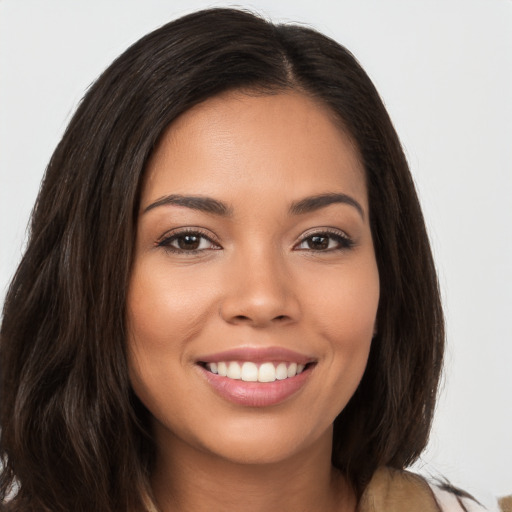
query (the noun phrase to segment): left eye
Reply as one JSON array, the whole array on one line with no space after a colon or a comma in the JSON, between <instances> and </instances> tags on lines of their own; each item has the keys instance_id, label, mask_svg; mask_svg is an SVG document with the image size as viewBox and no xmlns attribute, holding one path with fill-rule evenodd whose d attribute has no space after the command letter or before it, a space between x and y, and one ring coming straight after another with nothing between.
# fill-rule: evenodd
<instances>
[{"instance_id":1,"label":"left eye","mask_svg":"<svg viewBox=\"0 0 512 512\"><path fill-rule=\"evenodd\" d=\"M299 250L322 251L326 251L350 248L352 244L350 239L340 234L330 233L315 233L303 239L296 247Z\"/></svg>"},{"instance_id":2,"label":"left eye","mask_svg":"<svg viewBox=\"0 0 512 512\"><path fill-rule=\"evenodd\" d=\"M218 249L219 247L214 242L204 235L200 233L190 232L185 233L179 233L166 238L157 244L173 252L193 252L211 249Z\"/></svg>"}]
</instances>

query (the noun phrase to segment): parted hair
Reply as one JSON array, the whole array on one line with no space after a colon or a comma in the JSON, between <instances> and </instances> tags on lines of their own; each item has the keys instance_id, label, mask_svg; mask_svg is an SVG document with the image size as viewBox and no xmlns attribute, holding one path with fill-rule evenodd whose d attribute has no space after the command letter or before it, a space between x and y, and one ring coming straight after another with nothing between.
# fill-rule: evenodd
<instances>
[{"instance_id":1,"label":"parted hair","mask_svg":"<svg viewBox=\"0 0 512 512\"><path fill-rule=\"evenodd\" d=\"M405 467L417 459L428 440L443 358L444 328L437 279L423 217L406 159L388 114L372 82L350 52L336 42L310 28L289 24L275 24L244 10L218 8L196 12L169 23L142 38L116 59L87 91L49 162L32 215L27 248L6 295L0 334L0 439L1 463L0 497L6 510L67 512L155 510L149 482L155 453L148 412L133 393L127 372L125 310L127 287L131 269L141 182L148 159L164 131L178 116L200 102L228 90L248 90L264 95L296 90L327 106L357 146L367 177L371 228L379 273L381 294L377 317L378 332L372 342L368 364L357 391L335 421L332 460L361 494L377 466Z\"/></svg>"}]
</instances>

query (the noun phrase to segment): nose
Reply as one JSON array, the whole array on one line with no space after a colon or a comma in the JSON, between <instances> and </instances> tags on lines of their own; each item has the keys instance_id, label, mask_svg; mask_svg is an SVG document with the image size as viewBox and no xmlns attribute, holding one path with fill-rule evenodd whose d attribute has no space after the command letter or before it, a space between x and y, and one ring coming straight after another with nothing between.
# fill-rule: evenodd
<instances>
[{"instance_id":1,"label":"nose","mask_svg":"<svg viewBox=\"0 0 512 512\"><path fill-rule=\"evenodd\" d=\"M232 263L226 275L226 292L223 297L220 308L220 314L225 321L231 324L241 324L259 328L279 324L286 324L296 322L300 316L300 304L295 290L294 281L289 272L283 259L270 251L258 251L249 255L240 255L236 262Z\"/></svg>"}]
</instances>

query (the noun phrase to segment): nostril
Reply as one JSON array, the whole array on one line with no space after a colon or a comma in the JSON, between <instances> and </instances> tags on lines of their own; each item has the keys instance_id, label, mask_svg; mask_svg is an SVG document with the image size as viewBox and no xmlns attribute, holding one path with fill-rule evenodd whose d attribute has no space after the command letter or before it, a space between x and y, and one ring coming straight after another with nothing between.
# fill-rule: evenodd
<instances>
[{"instance_id":1,"label":"nostril","mask_svg":"<svg viewBox=\"0 0 512 512\"><path fill-rule=\"evenodd\" d=\"M252 321L250 316L242 315L236 315L233 319L234 321L241 322L248 322ZM279 322L285 321L285 320L289 318L287 315L279 315L275 317L274 316L273 320Z\"/></svg>"}]
</instances>

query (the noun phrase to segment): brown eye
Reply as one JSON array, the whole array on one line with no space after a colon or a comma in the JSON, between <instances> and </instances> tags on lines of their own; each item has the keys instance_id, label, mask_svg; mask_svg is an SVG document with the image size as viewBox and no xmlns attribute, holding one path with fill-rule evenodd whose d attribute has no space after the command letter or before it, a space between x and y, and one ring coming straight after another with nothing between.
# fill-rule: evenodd
<instances>
[{"instance_id":1,"label":"brown eye","mask_svg":"<svg viewBox=\"0 0 512 512\"><path fill-rule=\"evenodd\" d=\"M324 250L329 248L329 237L327 236L322 236L314 235L316 236L309 237L306 241L308 248L314 250Z\"/></svg>"},{"instance_id":2,"label":"brown eye","mask_svg":"<svg viewBox=\"0 0 512 512\"><path fill-rule=\"evenodd\" d=\"M338 250L349 249L354 245L352 240L347 235L342 232L318 232L303 238L301 242L296 247L296 249L301 250L320 252L329 252Z\"/></svg>"},{"instance_id":3,"label":"brown eye","mask_svg":"<svg viewBox=\"0 0 512 512\"><path fill-rule=\"evenodd\" d=\"M208 250L213 250L220 249L220 246L214 242L208 237L200 232L194 232L186 232L176 233L161 240L157 245L171 252L180 253L186 253L193 254Z\"/></svg>"},{"instance_id":4,"label":"brown eye","mask_svg":"<svg viewBox=\"0 0 512 512\"><path fill-rule=\"evenodd\" d=\"M196 250L199 248L201 241L201 237L197 235L193 234L186 234L175 238L174 243L179 249L184 250Z\"/></svg>"}]
</instances>

